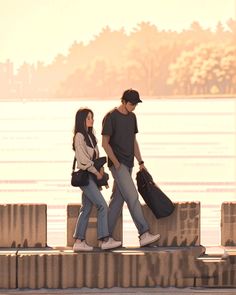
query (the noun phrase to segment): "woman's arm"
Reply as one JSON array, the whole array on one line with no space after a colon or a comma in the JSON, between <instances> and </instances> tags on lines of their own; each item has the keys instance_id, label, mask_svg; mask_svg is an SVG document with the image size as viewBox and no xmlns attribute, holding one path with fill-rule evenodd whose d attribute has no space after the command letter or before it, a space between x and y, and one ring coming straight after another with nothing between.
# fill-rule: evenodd
<instances>
[{"instance_id":1,"label":"woman's arm","mask_svg":"<svg viewBox=\"0 0 236 295\"><path fill-rule=\"evenodd\" d=\"M86 144L84 140L84 136L80 133L77 133L75 137L75 153L78 165L78 169L79 168L83 170L87 170L90 172L95 174L96 175L99 173L94 166L94 162L90 159L89 153L88 153Z\"/></svg>"}]
</instances>

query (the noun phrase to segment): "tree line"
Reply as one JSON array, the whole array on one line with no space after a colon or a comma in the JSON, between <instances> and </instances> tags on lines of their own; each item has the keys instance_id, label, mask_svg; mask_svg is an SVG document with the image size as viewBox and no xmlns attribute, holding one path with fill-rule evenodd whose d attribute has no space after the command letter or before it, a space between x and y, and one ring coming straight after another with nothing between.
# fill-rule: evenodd
<instances>
[{"instance_id":1,"label":"tree line","mask_svg":"<svg viewBox=\"0 0 236 295\"><path fill-rule=\"evenodd\" d=\"M189 29L180 32L159 30L155 25L145 22L138 24L129 35L122 29L113 31L107 26L87 44L75 42L70 46L66 55L58 54L50 65L40 61L35 64L30 64L26 62L19 67L16 74L13 73L13 64L9 61L0 65L0 97L5 98L70 98L89 97L101 99L119 96L124 89L132 87L138 89L142 95L149 96L182 95L227 94L236 94L236 21L230 19L227 23L227 29L219 22L214 30L205 29L197 22L192 23Z\"/></svg>"}]
</instances>

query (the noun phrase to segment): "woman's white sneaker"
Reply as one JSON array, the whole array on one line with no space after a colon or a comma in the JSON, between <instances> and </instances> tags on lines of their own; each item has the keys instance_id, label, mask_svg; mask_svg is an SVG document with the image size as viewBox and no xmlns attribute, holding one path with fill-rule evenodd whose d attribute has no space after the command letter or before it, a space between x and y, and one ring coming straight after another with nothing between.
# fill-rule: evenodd
<instances>
[{"instance_id":1,"label":"woman's white sneaker","mask_svg":"<svg viewBox=\"0 0 236 295\"><path fill-rule=\"evenodd\" d=\"M154 235L148 232L146 232L140 236L140 246L142 247L150 244L158 240L159 240L160 236L160 234L158 234Z\"/></svg>"},{"instance_id":2,"label":"woman's white sneaker","mask_svg":"<svg viewBox=\"0 0 236 295\"><path fill-rule=\"evenodd\" d=\"M73 250L74 252L85 251L92 251L93 249L93 247L88 245L85 241L85 240L81 241L76 241L73 246Z\"/></svg>"},{"instance_id":3,"label":"woman's white sneaker","mask_svg":"<svg viewBox=\"0 0 236 295\"><path fill-rule=\"evenodd\" d=\"M104 250L113 249L118 247L121 246L122 242L121 244L121 241L117 241L110 237L109 237L107 241L102 241L101 245L101 249Z\"/></svg>"}]
</instances>

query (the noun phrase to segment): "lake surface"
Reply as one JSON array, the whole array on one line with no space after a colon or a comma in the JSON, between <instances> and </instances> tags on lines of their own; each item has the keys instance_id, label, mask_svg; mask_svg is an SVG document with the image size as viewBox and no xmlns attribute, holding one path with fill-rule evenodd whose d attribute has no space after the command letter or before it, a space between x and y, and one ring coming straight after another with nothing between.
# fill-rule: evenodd
<instances>
[{"instance_id":1,"label":"lake surface","mask_svg":"<svg viewBox=\"0 0 236 295\"><path fill-rule=\"evenodd\" d=\"M201 201L201 244L206 245L220 245L220 206L223 201L236 201L236 99L223 99L167 99L147 100L136 108L139 132L138 139L142 155L146 166L162 190L174 201ZM48 245L66 245L66 204L71 203L81 203L81 191L70 186L70 181L71 168L74 155L71 147L75 114L78 108L87 106L93 109L95 113L95 124L96 136L101 144L101 124L103 116L112 108L119 105L119 101L76 100L78 101L10 101L0 101L0 203L48 203ZM137 233L126 206L124 206L124 245L138 245ZM102 191L105 198L109 202L111 188ZM135 177L138 168L136 164L132 175ZM106 154L99 144L101 156Z\"/></svg>"}]
</instances>

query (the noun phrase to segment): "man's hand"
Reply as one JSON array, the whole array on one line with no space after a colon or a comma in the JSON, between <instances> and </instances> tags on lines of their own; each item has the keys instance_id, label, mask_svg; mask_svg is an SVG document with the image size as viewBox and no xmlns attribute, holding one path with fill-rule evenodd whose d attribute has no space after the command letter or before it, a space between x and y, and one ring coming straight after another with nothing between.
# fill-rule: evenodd
<instances>
[{"instance_id":1,"label":"man's hand","mask_svg":"<svg viewBox=\"0 0 236 295\"><path fill-rule=\"evenodd\" d=\"M143 169L147 170L144 164L144 163L140 165L139 166L139 170L143 170Z\"/></svg>"},{"instance_id":2,"label":"man's hand","mask_svg":"<svg viewBox=\"0 0 236 295\"><path fill-rule=\"evenodd\" d=\"M118 163L114 164L115 169L118 170L119 169L121 165L120 162L116 162Z\"/></svg>"}]
</instances>

